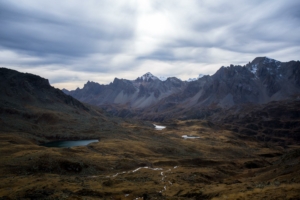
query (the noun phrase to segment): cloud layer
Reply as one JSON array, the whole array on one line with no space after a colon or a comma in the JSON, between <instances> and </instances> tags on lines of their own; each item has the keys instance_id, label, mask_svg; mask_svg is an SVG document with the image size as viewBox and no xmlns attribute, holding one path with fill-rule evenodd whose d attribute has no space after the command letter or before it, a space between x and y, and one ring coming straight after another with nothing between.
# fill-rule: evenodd
<instances>
[{"instance_id":1,"label":"cloud layer","mask_svg":"<svg viewBox=\"0 0 300 200\"><path fill-rule=\"evenodd\" d=\"M200 73L205 74L213 74L221 65L238 64L244 64L259 56L267 56L283 61L298 60L300 47L300 2L292 0L281 0L249 1L243 0L232 2L221 0L212 1L206 0L190 0L186 1L174 0L165 1L151 0L106 0L98 1L94 0L80 1L74 0L58 1L14 0L8 1L0 0L0 66L37 74L49 79L51 84L60 88L74 89L81 86L89 80L105 83L111 82L114 77L133 79L149 71L158 76L176 76L183 79L196 76Z\"/></svg>"}]
</instances>

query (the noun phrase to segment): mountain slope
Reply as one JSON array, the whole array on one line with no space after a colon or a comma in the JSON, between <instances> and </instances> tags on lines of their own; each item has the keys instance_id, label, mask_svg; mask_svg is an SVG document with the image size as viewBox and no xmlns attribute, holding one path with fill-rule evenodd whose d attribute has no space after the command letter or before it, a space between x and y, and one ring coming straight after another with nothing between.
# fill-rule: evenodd
<instances>
[{"instance_id":1,"label":"mountain slope","mask_svg":"<svg viewBox=\"0 0 300 200\"><path fill-rule=\"evenodd\" d=\"M90 110L80 102L70 96L66 95L61 91L50 86L48 80L43 78L36 75L25 73L20 73L16 71L4 68L0 68L0 82L1 86L0 90L1 96L1 102L7 106L21 106L26 107L26 105L33 104L38 107L43 107L47 106L49 109L58 105L62 105L67 106L71 108L75 108L84 111Z\"/></svg>"},{"instance_id":2,"label":"mountain slope","mask_svg":"<svg viewBox=\"0 0 300 200\"><path fill-rule=\"evenodd\" d=\"M182 98L191 100L193 98L194 106L201 107L213 106L226 107L230 107L237 104L249 103L262 104L270 102L270 101L294 98L294 95L300 94L300 87L299 83L300 77L300 62L291 61L286 63L282 63L265 57L257 58L245 66L237 66L221 67L215 74L210 77L205 76L196 81L190 83L185 90L170 97L164 102L178 104L177 99L181 97L181 107L185 105L192 105L187 103ZM161 107L160 103L157 104Z\"/></svg>"},{"instance_id":3,"label":"mountain slope","mask_svg":"<svg viewBox=\"0 0 300 200\"><path fill-rule=\"evenodd\" d=\"M72 97L63 93L63 92L50 86L48 80L32 74L22 73L12 70L4 68L0 68L0 132L19 133L38 141L42 141L46 139L64 139L87 138L96 138L106 134L112 126L116 128L116 122L106 116L99 108L95 108L91 106L85 105ZM102 129L106 129L106 131L98 131Z\"/></svg>"}]
</instances>

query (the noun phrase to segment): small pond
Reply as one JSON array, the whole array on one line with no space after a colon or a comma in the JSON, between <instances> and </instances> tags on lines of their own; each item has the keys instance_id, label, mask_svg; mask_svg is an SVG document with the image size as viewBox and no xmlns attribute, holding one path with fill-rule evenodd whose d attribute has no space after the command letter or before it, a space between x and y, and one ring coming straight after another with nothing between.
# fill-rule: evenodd
<instances>
[{"instance_id":1,"label":"small pond","mask_svg":"<svg viewBox=\"0 0 300 200\"><path fill-rule=\"evenodd\" d=\"M69 141L55 141L42 144L41 146L50 147L68 147L81 146L85 146L91 143L98 142L100 141L95 139L93 140L85 140Z\"/></svg>"},{"instance_id":2,"label":"small pond","mask_svg":"<svg viewBox=\"0 0 300 200\"><path fill-rule=\"evenodd\" d=\"M183 135L181 136L185 139L196 139L201 137L195 136Z\"/></svg>"},{"instance_id":3,"label":"small pond","mask_svg":"<svg viewBox=\"0 0 300 200\"><path fill-rule=\"evenodd\" d=\"M155 126L155 130L161 130L166 128L166 126L164 126L153 124Z\"/></svg>"}]
</instances>

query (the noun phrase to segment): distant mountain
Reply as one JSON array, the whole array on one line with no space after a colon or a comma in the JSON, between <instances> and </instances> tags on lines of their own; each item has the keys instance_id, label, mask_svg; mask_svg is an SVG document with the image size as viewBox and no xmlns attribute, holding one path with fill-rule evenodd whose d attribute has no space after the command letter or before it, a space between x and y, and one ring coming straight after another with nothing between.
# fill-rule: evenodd
<instances>
[{"instance_id":1,"label":"distant mountain","mask_svg":"<svg viewBox=\"0 0 300 200\"><path fill-rule=\"evenodd\" d=\"M162 81L149 72L133 81L124 79L115 78L114 82L108 85L101 85L97 83L91 82L86 83L82 89L77 89L74 91L63 91L81 101L108 109L116 115L120 115L118 110L128 109L126 113L133 113L143 118L156 119L158 114L161 119L171 116L183 117L198 110L210 108L214 109L221 108L229 108L235 105L248 104L263 104L274 101L293 99L300 95L300 61L281 62L265 57L258 57L244 66L238 66L231 65L227 67L221 67L214 75L201 75L196 79L189 82L173 77Z\"/></svg>"},{"instance_id":2,"label":"distant mountain","mask_svg":"<svg viewBox=\"0 0 300 200\"><path fill-rule=\"evenodd\" d=\"M185 87L186 83L178 79L173 77L166 80L162 81L155 76L148 72L142 76L132 81L131 80L121 79L115 78L111 84L107 85L101 85L97 83L93 82L87 82L82 89L77 88L76 90L70 91L64 90L65 93L70 95L79 100L90 104L97 105L97 106L110 104L121 105L125 105L131 108L144 108L153 105L162 99L167 97L172 94L177 93Z\"/></svg>"},{"instance_id":3,"label":"distant mountain","mask_svg":"<svg viewBox=\"0 0 300 200\"><path fill-rule=\"evenodd\" d=\"M273 101L293 98L293 95L300 93L300 62L291 61L286 63L284 63L270 59L266 57L260 57L255 59L250 63L244 66L235 66L231 65L228 67L222 67L213 75L210 78L205 84L198 99L197 104L205 106L214 104L223 107L229 107L236 104L249 103L256 103L261 104Z\"/></svg>"},{"instance_id":4,"label":"distant mountain","mask_svg":"<svg viewBox=\"0 0 300 200\"><path fill-rule=\"evenodd\" d=\"M184 89L177 93L173 94L158 102L154 105L144 111L143 118L147 118L159 120L166 119L171 115L181 118L204 118L209 115L218 108L229 108L236 105L251 104L265 104L272 101L291 100L296 99L300 94L300 61L281 62L265 57L254 58L253 61L244 66L237 66L221 67L213 76L205 76L195 81L189 82ZM158 118L157 112L159 115L159 119Z\"/></svg>"}]
</instances>

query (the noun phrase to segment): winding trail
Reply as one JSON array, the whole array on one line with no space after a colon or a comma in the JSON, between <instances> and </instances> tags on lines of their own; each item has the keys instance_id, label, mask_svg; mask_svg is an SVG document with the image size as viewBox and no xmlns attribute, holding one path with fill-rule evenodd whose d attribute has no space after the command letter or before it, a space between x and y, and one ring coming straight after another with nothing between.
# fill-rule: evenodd
<instances>
[{"instance_id":1,"label":"winding trail","mask_svg":"<svg viewBox=\"0 0 300 200\"><path fill-rule=\"evenodd\" d=\"M168 191L166 190L174 184L169 180L167 180L166 172L167 174L173 170L170 168L166 170L165 170L162 168L156 168L144 167L140 167L138 168L130 171L126 171L120 172L110 176L106 176L106 178L114 178L120 175L132 173L136 173L138 171L142 169L146 169L156 171L160 171L161 180L159 180L163 183L163 187L162 190L158 191L158 193L162 193L166 191ZM141 197L137 197L133 199L139 200L137 199L144 199ZM128 197L129 195L130 194L125 194L125 197ZM179 167L177 166L172 167L175 169ZM93 178L95 177L97 176L93 176Z\"/></svg>"}]
</instances>

